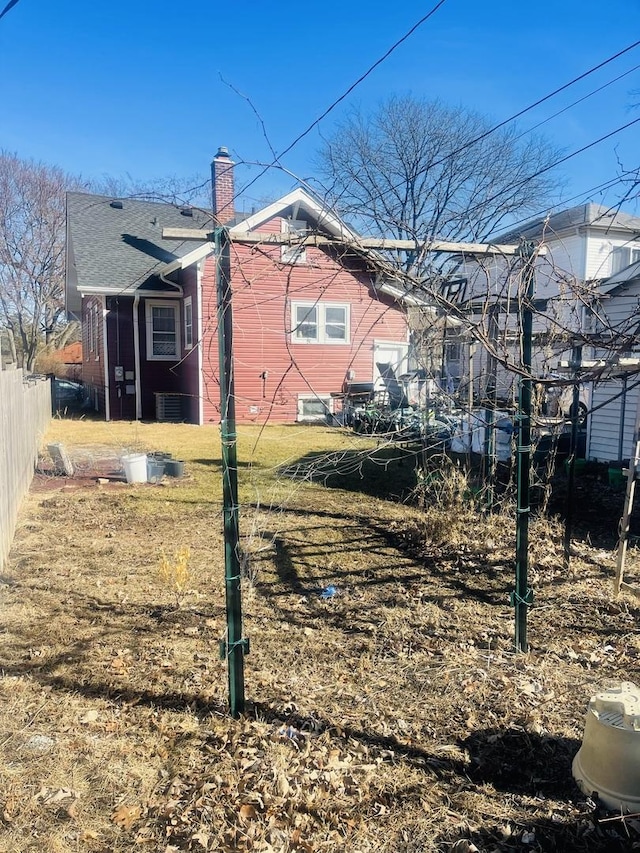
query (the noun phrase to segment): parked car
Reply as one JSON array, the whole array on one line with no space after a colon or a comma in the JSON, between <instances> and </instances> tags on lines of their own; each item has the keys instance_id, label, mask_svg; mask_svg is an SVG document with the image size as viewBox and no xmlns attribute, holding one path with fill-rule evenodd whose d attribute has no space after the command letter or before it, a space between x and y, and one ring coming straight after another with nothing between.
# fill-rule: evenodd
<instances>
[{"instance_id":1,"label":"parked car","mask_svg":"<svg viewBox=\"0 0 640 853\"><path fill-rule=\"evenodd\" d=\"M69 408L80 408L84 398L84 386L80 383L65 379L57 378L52 378L52 397L54 410L58 411Z\"/></svg>"}]
</instances>

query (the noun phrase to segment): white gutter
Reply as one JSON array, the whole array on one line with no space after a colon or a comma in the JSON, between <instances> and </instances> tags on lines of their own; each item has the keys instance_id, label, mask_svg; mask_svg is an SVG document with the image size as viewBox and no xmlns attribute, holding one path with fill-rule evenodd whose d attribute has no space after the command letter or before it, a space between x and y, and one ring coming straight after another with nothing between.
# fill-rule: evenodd
<instances>
[{"instance_id":1,"label":"white gutter","mask_svg":"<svg viewBox=\"0 0 640 853\"><path fill-rule=\"evenodd\" d=\"M205 242L192 251L177 259L163 266L158 273L160 278L164 283L169 284L175 287L180 287L172 282L166 280L166 277L179 270L183 270L195 263L200 261L215 251L215 245L211 242Z\"/></svg>"},{"instance_id":2,"label":"white gutter","mask_svg":"<svg viewBox=\"0 0 640 853\"><path fill-rule=\"evenodd\" d=\"M140 420L142 416L141 397L140 364L141 363L140 356L139 315L140 292L136 291L133 304L133 322L134 344L135 376L136 420Z\"/></svg>"},{"instance_id":3,"label":"white gutter","mask_svg":"<svg viewBox=\"0 0 640 853\"><path fill-rule=\"evenodd\" d=\"M104 373L105 401L105 417L106 421L110 421L110 390L109 367L108 347L107 328L107 318L108 312L106 306L106 299L103 295L102 300L103 334Z\"/></svg>"}]
</instances>

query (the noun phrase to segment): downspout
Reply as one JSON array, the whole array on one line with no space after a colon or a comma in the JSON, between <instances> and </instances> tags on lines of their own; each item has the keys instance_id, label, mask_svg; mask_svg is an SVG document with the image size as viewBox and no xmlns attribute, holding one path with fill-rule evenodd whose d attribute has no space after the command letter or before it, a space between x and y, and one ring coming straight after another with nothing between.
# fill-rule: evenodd
<instances>
[{"instance_id":1,"label":"downspout","mask_svg":"<svg viewBox=\"0 0 640 853\"><path fill-rule=\"evenodd\" d=\"M202 280L204 261L200 261L196 266L196 299L197 321L197 338L198 368L198 425L204 425L204 387L203 364L203 333L202 310Z\"/></svg>"},{"instance_id":2,"label":"downspout","mask_svg":"<svg viewBox=\"0 0 640 853\"><path fill-rule=\"evenodd\" d=\"M140 366L141 361L140 356L139 314L139 309L140 295L137 290L134 297L133 310L134 355L135 363L135 374L136 420L140 420L142 416L141 397Z\"/></svg>"},{"instance_id":3,"label":"downspout","mask_svg":"<svg viewBox=\"0 0 640 853\"><path fill-rule=\"evenodd\" d=\"M101 297L102 303L103 328L102 345L104 360L105 415L105 420L110 422L110 390L109 367L107 328L107 319L108 311L106 305L106 296Z\"/></svg>"},{"instance_id":4,"label":"downspout","mask_svg":"<svg viewBox=\"0 0 640 853\"><path fill-rule=\"evenodd\" d=\"M184 295L184 292L182 286L171 281L161 272L157 273L159 278L162 282L175 290L177 295L182 299ZM167 294L170 296L173 294Z\"/></svg>"}]
</instances>

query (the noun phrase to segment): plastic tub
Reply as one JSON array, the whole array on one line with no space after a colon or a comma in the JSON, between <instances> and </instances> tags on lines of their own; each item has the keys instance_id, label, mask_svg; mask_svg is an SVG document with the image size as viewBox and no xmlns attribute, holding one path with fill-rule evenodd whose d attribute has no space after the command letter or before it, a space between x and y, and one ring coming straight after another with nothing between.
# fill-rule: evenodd
<instances>
[{"instance_id":1,"label":"plastic tub","mask_svg":"<svg viewBox=\"0 0 640 853\"><path fill-rule=\"evenodd\" d=\"M181 478L184 473L184 462L180 460L169 459L165 461L165 471L166 475L172 477L177 478Z\"/></svg>"},{"instance_id":2,"label":"plastic tub","mask_svg":"<svg viewBox=\"0 0 640 853\"><path fill-rule=\"evenodd\" d=\"M146 454L128 454L123 456L121 460L124 467L125 475L127 483L143 483L147 482L147 458Z\"/></svg>"},{"instance_id":3,"label":"plastic tub","mask_svg":"<svg viewBox=\"0 0 640 853\"><path fill-rule=\"evenodd\" d=\"M157 484L163 477L165 469L165 461L155 458L147 459L146 468L146 482Z\"/></svg>"},{"instance_id":4,"label":"plastic tub","mask_svg":"<svg viewBox=\"0 0 640 853\"><path fill-rule=\"evenodd\" d=\"M640 689L632 682L623 682L591 697L588 708L582 745L573 761L572 773L580 789L589 796L597 794L600 801L609 809L634 813L640 811Z\"/></svg>"}]
</instances>

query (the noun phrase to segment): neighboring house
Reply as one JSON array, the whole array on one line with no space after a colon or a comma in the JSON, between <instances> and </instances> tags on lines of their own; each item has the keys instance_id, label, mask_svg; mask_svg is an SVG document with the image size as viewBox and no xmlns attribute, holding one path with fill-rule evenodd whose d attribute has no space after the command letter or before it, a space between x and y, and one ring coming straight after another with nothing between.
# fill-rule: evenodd
<instances>
[{"instance_id":1,"label":"neighboring house","mask_svg":"<svg viewBox=\"0 0 640 853\"><path fill-rule=\"evenodd\" d=\"M635 448L633 439L640 392L640 260L600 283L598 300L592 305L592 333L600 339L602 346L595 348L594 356L602 365L602 377L591 385L591 413L588 424L587 458L596 461L607 462L625 460L632 456Z\"/></svg>"},{"instance_id":2,"label":"neighboring house","mask_svg":"<svg viewBox=\"0 0 640 853\"><path fill-rule=\"evenodd\" d=\"M567 359L574 337L589 330L589 318L583 308L598 294L599 282L640 259L640 218L599 204L587 203L527 223L493 238L494 244L515 244L524 239L545 248L546 253L537 260L535 280L534 375L547 376L554 371L560 359ZM485 339L496 338L498 353L512 364L519 364L519 329L518 290L521 285L520 274L509 260L495 256L487 260L466 262L455 276L464 280L464 297L471 307L470 320ZM469 381L471 368L480 395L490 379L491 364L485 348L477 346L471 367L469 363L469 334L463 339L466 345L460 346L460 332L456 329L442 344L447 374L462 384ZM514 395L514 374L499 366L497 373L498 392L503 396ZM495 306L497 320L491 328L491 306Z\"/></svg>"},{"instance_id":3,"label":"neighboring house","mask_svg":"<svg viewBox=\"0 0 640 853\"><path fill-rule=\"evenodd\" d=\"M89 389L93 405L109 419L183 420L196 424L219 422L218 347L216 301L216 257L208 238L215 224L211 216L193 208L180 209L167 204L70 193L67 204L67 309L83 321L83 380ZM390 364L398 374L407 370L408 330L404 311L383 280L380 266L372 254L358 253L344 245L251 244L235 240L231 245L236 413L239 422L291 422L322 419L333 413L347 382L379 382L381 370ZM232 226L239 239L254 232L298 235L309 232L348 241L355 235L304 189L298 189L238 223L233 214L233 164L224 148L214 159L215 221ZM164 239L163 228L200 228L203 242Z\"/></svg>"},{"instance_id":4,"label":"neighboring house","mask_svg":"<svg viewBox=\"0 0 640 853\"><path fill-rule=\"evenodd\" d=\"M53 355L54 360L58 363L59 367L56 371L56 374L74 381L79 381L82 376L82 365L83 361L82 348L82 343L79 341L69 344L61 349L54 352Z\"/></svg>"}]
</instances>

